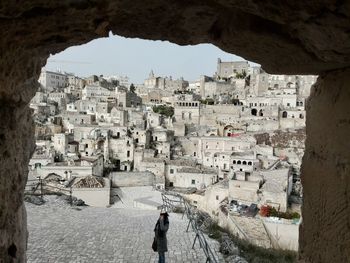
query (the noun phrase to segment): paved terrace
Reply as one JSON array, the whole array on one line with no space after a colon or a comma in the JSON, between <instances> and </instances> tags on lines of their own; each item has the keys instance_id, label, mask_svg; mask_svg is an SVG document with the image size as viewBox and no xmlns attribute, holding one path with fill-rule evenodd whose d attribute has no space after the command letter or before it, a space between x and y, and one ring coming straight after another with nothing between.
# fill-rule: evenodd
<instances>
[{"instance_id":1,"label":"paved terrace","mask_svg":"<svg viewBox=\"0 0 350 263\"><path fill-rule=\"evenodd\" d=\"M64 203L62 199L52 196L46 196L47 202L40 207L26 202L28 218L29 241L27 255L29 263L40 262L51 263L80 262L114 262L132 263L157 262L157 254L150 249L153 238L153 228L159 214L157 211L129 209L84 207L79 210ZM182 219L180 214L170 213L170 228L168 232L168 245L167 262L205 262L205 257L197 242L195 249L191 249L194 238L194 232L185 233L188 219ZM211 242L217 251L218 243L211 240Z\"/></svg>"}]
</instances>

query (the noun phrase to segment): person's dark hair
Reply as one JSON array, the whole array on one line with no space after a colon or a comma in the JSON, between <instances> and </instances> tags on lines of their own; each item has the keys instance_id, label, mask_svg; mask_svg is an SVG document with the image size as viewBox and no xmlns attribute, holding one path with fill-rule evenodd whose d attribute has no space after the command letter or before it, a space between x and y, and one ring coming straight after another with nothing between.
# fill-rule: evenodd
<instances>
[{"instance_id":1,"label":"person's dark hair","mask_svg":"<svg viewBox=\"0 0 350 263\"><path fill-rule=\"evenodd\" d=\"M164 220L165 222L169 222L168 218L169 216L170 215L166 212L160 213L161 216L164 216Z\"/></svg>"}]
</instances>

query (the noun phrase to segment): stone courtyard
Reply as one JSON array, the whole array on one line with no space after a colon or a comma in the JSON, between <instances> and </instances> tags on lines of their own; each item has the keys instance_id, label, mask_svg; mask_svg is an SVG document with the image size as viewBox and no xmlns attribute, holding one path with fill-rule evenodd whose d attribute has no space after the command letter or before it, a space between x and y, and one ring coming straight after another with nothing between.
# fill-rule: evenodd
<instances>
[{"instance_id":1,"label":"stone courtyard","mask_svg":"<svg viewBox=\"0 0 350 263\"><path fill-rule=\"evenodd\" d=\"M156 253L152 252L151 245L154 235L152 230L160 212L153 210L140 210L128 208L124 209L113 208L71 207L61 198L54 196L45 196L46 204L39 206L26 202L29 235L27 257L29 263L40 262L57 262L61 263L70 262L136 262L140 263L147 262L158 262ZM182 219L182 214L170 213L170 228L168 232L168 245L167 262L206 262L204 253L197 242L193 250L192 247L195 235L192 231L185 233L188 222L186 218ZM211 246L218 251L218 243L210 239Z\"/></svg>"}]
</instances>

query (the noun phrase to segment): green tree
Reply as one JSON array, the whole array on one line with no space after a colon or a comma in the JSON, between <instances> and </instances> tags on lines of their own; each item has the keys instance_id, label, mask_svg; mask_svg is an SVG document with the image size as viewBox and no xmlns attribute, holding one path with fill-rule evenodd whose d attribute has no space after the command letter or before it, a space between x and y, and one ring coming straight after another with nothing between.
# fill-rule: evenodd
<instances>
[{"instance_id":1,"label":"green tree","mask_svg":"<svg viewBox=\"0 0 350 263\"><path fill-rule=\"evenodd\" d=\"M158 105L160 106L153 106L152 108L155 113L160 113L158 114L164 115L168 117L172 117L174 114L174 108L170 106L162 105Z\"/></svg>"},{"instance_id":2,"label":"green tree","mask_svg":"<svg viewBox=\"0 0 350 263\"><path fill-rule=\"evenodd\" d=\"M199 101L203 104L211 105L214 105L215 101L214 103L214 99L211 98L207 98L203 100L201 100Z\"/></svg>"},{"instance_id":3,"label":"green tree","mask_svg":"<svg viewBox=\"0 0 350 263\"><path fill-rule=\"evenodd\" d=\"M237 71L236 75L236 78L239 79L245 79L247 75L246 71L242 70L244 71L242 73L238 73Z\"/></svg>"}]
</instances>

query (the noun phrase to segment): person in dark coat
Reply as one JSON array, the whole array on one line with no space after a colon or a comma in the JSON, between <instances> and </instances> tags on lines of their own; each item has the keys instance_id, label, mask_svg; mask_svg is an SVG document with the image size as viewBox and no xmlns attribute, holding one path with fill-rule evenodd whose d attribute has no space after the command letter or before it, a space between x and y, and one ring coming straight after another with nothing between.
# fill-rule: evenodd
<instances>
[{"instance_id":1,"label":"person in dark coat","mask_svg":"<svg viewBox=\"0 0 350 263\"><path fill-rule=\"evenodd\" d=\"M159 219L158 219L154 229L156 241L157 241L157 251L159 255L159 263L165 263L165 254L168 250L167 245L167 239L166 235L169 228L169 224L168 213L164 212L166 213L161 213Z\"/></svg>"}]
</instances>

